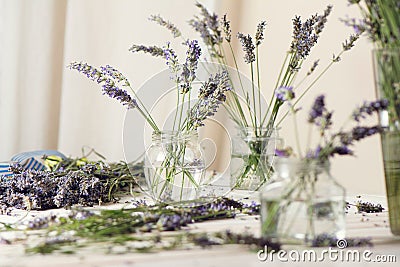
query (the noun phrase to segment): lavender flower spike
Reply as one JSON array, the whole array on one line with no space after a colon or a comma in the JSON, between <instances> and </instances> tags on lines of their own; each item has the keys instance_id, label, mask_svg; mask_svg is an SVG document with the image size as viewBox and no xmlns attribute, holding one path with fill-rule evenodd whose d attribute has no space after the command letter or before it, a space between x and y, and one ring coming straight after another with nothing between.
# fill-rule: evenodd
<instances>
[{"instance_id":1,"label":"lavender flower spike","mask_svg":"<svg viewBox=\"0 0 400 267\"><path fill-rule=\"evenodd\" d=\"M101 71L100 71L86 63L73 62L68 66L70 69L74 69L86 75L90 79L102 85L103 94L105 94L112 98L116 99L119 101L129 109L132 108L136 108L137 104L136 100L131 97L127 92L127 91L118 87L117 84L122 81L124 82L123 86L129 86L129 82L124 75L115 69L108 65L101 67Z\"/></svg>"},{"instance_id":2,"label":"lavender flower spike","mask_svg":"<svg viewBox=\"0 0 400 267\"><path fill-rule=\"evenodd\" d=\"M227 16L226 13L223 17L222 22L222 27L225 34L225 39L227 42L231 42L231 30L230 21L227 20Z\"/></svg>"},{"instance_id":3,"label":"lavender flower spike","mask_svg":"<svg viewBox=\"0 0 400 267\"><path fill-rule=\"evenodd\" d=\"M266 25L266 21L262 21L258 24L257 29L255 36L255 42L256 46L259 46L264 38L264 32Z\"/></svg>"},{"instance_id":4,"label":"lavender flower spike","mask_svg":"<svg viewBox=\"0 0 400 267\"><path fill-rule=\"evenodd\" d=\"M197 40L192 40L194 41L187 41L188 51L187 49L186 57L186 61L183 65L182 75L183 81L181 85L181 93L185 93L189 92L191 85L192 81L195 79L196 75L196 71L199 59L201 54L201 50Z\"/></svg>"},{"instance_id":5,"label":"lavender flower spike","mask_svg":"<svg viewBox=\"0 0 400 267\"><path fill-rule=\"evenodd\" d=\"M181 36L181 32L180 31L175 25L170 22L165 20L159 15L154 15L150 16L149 20L153 21L166 28L171 32L174 38Z\"/></svg>"},{"instance_id":6,"label":"lavender flower spike","mask_svg":"<svg viewBox=\"0 0 400 267\"><path fill-rule=\"evenodd\" d=\"M228 72L224 71L220 73L217 73L214 77L210 77L208 81L204 83L200 89L199 97L199 101L193 106L189 112L189 124L189 129L196 129L199 127L204 125L203 121L208 117L214 115L218 108L221 103L226 100L225 92L231 90L229 83Z\"/></svg>"},{"instance_id":7,"label":"lavender flower spike","mask_svg":"<svg viewBox=\"0 0 400 267\"><path fill-rule=\"evenodd\" d=\"M153 56L158 57L163 57L164 55L164 51L162 48L155 46L134 45L133 45L132 45L130 49L128 50L134 53L137 52L142 52L150 54Z\"/></svg>"},{"instance_id":8,"label":"lavender flower spike","mask_svg":"<svg viewBox=\"0 0 400 267\"><path fill-rule=\"evenodd\" d=\"M360 107L355 110L352 115L353 119L358 122L361 118L365 118L367 114L368 115L372 115L375 111L377 113L379 112L387 109L389 104L388 100L384 99L383 99L371 102L366 102Z\"/></svg>"},{"instance_id":9,"label":"lavender flower spike","mask_svg":"<svg viewBox=\"0 0 400 267\"><path fill-rule=\"evenodd\" d=\"M315 100L311 110L309 114L309 119L307 120L311 123L314 123L316 119L322 116L325 109L325 104L324 95L319 95Z\"/></svg>"},{"instance_id":10,"label":"lavender flower spike","mask_svg":"<svg viewBox=\"0 0 400 267\"><path fill-rule=\"evenodd\" d=\"M245 62L247 63L251 63L255 61L256 59L254 51L255 47L253 43L252 37L249 35L247 35L247 36L241 33L238 33L237 36L240 41L242 45L243 50L245 53Z\"/></svg>"}]
</instances>

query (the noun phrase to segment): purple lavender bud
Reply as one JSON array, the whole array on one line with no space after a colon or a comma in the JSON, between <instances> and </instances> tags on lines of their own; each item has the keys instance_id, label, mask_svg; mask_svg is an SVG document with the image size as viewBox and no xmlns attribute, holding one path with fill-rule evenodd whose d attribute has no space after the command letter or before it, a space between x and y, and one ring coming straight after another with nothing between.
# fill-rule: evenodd
<instances>
[{"instance_id":1,"label":"purple lavender bud","mask_svg":"<svg viewBox=\"0 0 400 267\"><path fill-rule=\"evenodd\" d=\"M353 155L353 151L351 150L346 146L339 146L334 148L331 155L333 156L334 154L343 155Z\"/></svg>"},{"instance_id":2,"label":"purple lavender bud","mask_svg":"<svg viewBox=\"0 0 400 267\"><path fill-rule=\"evenodd\" d=\"M309 119L307 120L311 123L314 123L316 119L322 116L325 109L325 100L324 95L319 95L315 100L311 110L309 114Z\"/></svg>"},{"instance_id":3,"label":"purple lavender bud","mask_svg":"<svg viewBox=\"0 0 400 267\"><path fill-rule=\"evenodd\" d=\"M295 94L293 91L293 87L291 86L287 87L285 86L281 86L283 87L279 87L275 92L275 94L276 98L283 102L288 101L289 101L295 98Z\"/></svg>"}]
</instances>

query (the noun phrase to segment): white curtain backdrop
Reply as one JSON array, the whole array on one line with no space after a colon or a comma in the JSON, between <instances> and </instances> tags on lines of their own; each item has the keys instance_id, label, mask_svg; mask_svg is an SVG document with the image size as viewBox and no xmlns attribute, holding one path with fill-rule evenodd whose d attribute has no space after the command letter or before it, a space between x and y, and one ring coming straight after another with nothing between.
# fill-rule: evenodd
<instances>
[{"instance_id":1,"label":"white curtain backdrop","mask_svg":"<svg viewBox=\"0 0 400 267\"><path fill-rule=\"evenodd\" d=\"M70 156L80 156L82 146L93 147L112 161L125 158L122 138L125 109L113 100L101 95L99 86L76 72L65 68L72 61L84 61L96 66L110 64L127 75L137 90L150 77L165 68L165 63L159 59L154 59L146 55L132 54L128 50L132 44L153 44L162 45L171 38L170 33L147 19L151 14L159 14L178 25L187 38L197 38L186 22L199 11L194 5L195 1L179 0L113 0L0 0L0 161L10 159L13 154L24 151L42 149L57 149ZM334 53L341 51L341 44L351 32L338 18L359 16L358 11L348 7L346 0L285 0L279 1L249 0L209 0L200 2L221 15L227 13L232 22L233 32L239 31L254 34L257 23L261 20L267 20L267 30L261 54L262 83L268 98L292 36L292 19L296 14L305 18L317 12L322 12L327 4L333 4L334 10L322 35L310 58L310 62L320 57L320 66L326 65ZM371 57L371 44L364 38L332 68L302 102L304 109L303 115L298 118L301 125L305 120L305 114L317 94L324 93L327 97L327 103L334 111L335 121L339 124L345 121L355 105L365 100L371 100L375 98ZM384 183L379 138L375 136L356 146L357 158L338 158L333 160L333 175L353 193L362 192L373 194L384 194ZM210 127L207 131L209 136L214 137L220 147L219 159L213 167L223 166L229 156L229 143ZM290 118L280 132L287 143L293 145L293 129ZM306 131L302 131L301 140L305 139ZM177 49L179 54L184 55L184 49ZM237 44L234 49L240 54L240 48ZM242 62L240 68L247 68Z\"/></svg>"}]
</instances>

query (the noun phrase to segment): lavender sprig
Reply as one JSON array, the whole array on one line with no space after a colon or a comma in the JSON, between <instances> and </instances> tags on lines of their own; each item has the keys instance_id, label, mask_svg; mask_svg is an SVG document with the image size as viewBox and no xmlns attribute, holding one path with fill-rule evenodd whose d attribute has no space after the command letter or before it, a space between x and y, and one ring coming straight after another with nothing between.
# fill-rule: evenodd
<instances>
[{"instance_id":1,"label":"lavender sprig","mask_svg":"<svg viewBox=\"0 0 400 267\"><path fill-rule=\"evenodd\" d=\"M118 82L124 81L123 86L129 86L130 84L126 78L120 72L108 65L101 67L100 71L97 69L87 64L88 63L72 62L68 67L84 74L90 79L102 85L103 94L107 95L112 98L116 99L129 109L138 107L136 100L131 97L127 92L127 91L118 87Z\"/></svg>"},{"instance_id":2,"label":"lavender sprig","mask_svg":"<svg viewBox=\"0 0 400 267\"><path fill-rule=\"evenodd\" d=\"M230 22L231 21L227 20L227 15L225 14L222 19L222 27L225 34L225 39L227 42L231 42L231 29Z\"/></svg>"},{"instance_id":3,"label":"lavender sprig","mask_svg":"<svg viewBox=\"0 0 400 267\"><path fill-rule=\"evenodd\" d=\"M354 143L371 136L382 132L383 128L377 125L371 126L363 126L359 125L360 120L366 118L366 115L371 115L376 112L380 112L388 108L388 102L385 100L379 100L371 102L366 102L353 113L351 118L358 124L349 131L341 130L328 136L327 136L326 131L332 124L332 113L327 110L325 106L324 96L322 95L316 98L309 114L309 123L313 123L319 127L324 144L319 144L315 150L308 151L307 158L314 159L321 161L326 161L335 155L354 155L354 152L350 148Z\"/></svg>"},{"instance_id":4,"label":"lavender sprig","mask_svg":"<svg viewBox=\"0 0 400 267\"><path fill-rule=\"evenodd\" d=\"M174 38L180 37L181 36L181 32L180 31L174 24L169 21L164 20L160 15L153 15L148 19L151 21L153 21L166 28L171 32Z\"/></svg>"},{"instance_id":5,"label":"lavender sprig","mask_svg":"<svg viewBox=\"0 0 400 267\"><path fill-rule=\"evenodd\" d=\"M223 41L222 33L220 27L218 16L214 13L211 14L201 3L197 2L196 5L200 10L201 15L200 17L196 16L191 20L189 21L189 25L193 27L200 35L203 41L207 47L212 57L216 57L218 58L222 57L222 56L217 46L221 44Z\"/></svg>"},{"instance_id":6,"label":"lavender sprig","mask_svg":"<svg viewBox=\"0 0 400 267\"><path fill-rule=\"evenodd\" d=\"M166 62L166 65L169 67L170 71L173 75L171 78L173 80L178 84L181 80L181 78L178 73L179 73L181 69L181 64L180 66L178 58L175 52L171 47L170 49L170 44L169 41L164 49L164 54Z\"/></svg>"},{"instance_id":7,"label":"lavender sprig","mask_svg":"<svg viewBox=\"0 0 400 267\"><path fill-rule=\"evenodd\" d=\"M218 108L220 104L226 100L226 96L225 93L231 89L229 83L228 73L224 71L220 73L217 73L214 77L210 77L208 81L204 83L200 89L199 96L199 101L193 106L189 112L188 129L196 129L199 127L204 125L204 120L208 117L214 115Z\"/></svg>"},{"instance_id":8,"label":"lavender sprig","mask_svg":"<svg viewBox=\"0 0 400 267\"><path fill-rule=\"evenodd\" d=\"M197 40L192 40L194 41L187 41L186 44L188 47L188 49L186 53L186 61L182 66L183 70L181 76L182 76L181 93L185 94L189 92L191 88L191 84L196 77L196 73L198 62L199 59L201 54L201 50Z\"/></svg>"},{"instance_id":9,"label":"lavender sprig","mask_svg":"<svg viewBox=\"0 0 400 267\"><path fill-rule=\"evenodd\" d=\"M304 59L308 56L312 47L316 44L318 39L318 35L314 31L314 26L318 21L318 16L314 15L303 23L302 22L300 16L296 16L293 20L293 39L291 45L291 52L294 53L297 60Z\"/></svg>"},{"instance_id":10,"label":"lavender sprig","mask_svg":"<svg viewBox=\"0 0 400 267\"><path fill-rule=\"evenodd\" d=\"M255 53L254 54L255 47L252 38L249 34L247 35L241 34L243 33L239 33L238 32L237 37L240 41L242 45L242 48L245 53L244 60L245 58L245 62L249 64L255 61L256 60Z\"/></svg>"},{"instance_id":11,"label":"lavender sprig","mask_svg":"<svg viewBox=\"0 0 400 267\"><path fill-rule=\"evenodd\" d=\"M364 119L367 115L371 115L374 113L378 113L383 110L387 109L389 105L389 101L385 99L375 101L371 102L364 102L362 106L358 107L352 114L352 118L356 121L359 122L361 118Z\"/></svg>"},{"instance_id":12,"label":"lavender sprig","mask_svg":"<svg viewBox=\"0 0 400 267\"><path fill-rule=\"evenodd\" d=\"M141 52L151 54L152 56L159 57L164 57L164 49L156 46L135 45L132 45L130 49L129 47L129 51L134 52L132 53Z\"/></svg>"},{"instance_id":13,"label":"lavender sprig","mask_svg":"<svg viewBox=\"0 0 400 267\"><path fill-rule=\"evenodd\" d=\"M266 25L266 21L262 21L258 24L257 29L255 36L255 45L258 46L261 44L264 39L264 32Z\"/></svg>"}]
</instances>

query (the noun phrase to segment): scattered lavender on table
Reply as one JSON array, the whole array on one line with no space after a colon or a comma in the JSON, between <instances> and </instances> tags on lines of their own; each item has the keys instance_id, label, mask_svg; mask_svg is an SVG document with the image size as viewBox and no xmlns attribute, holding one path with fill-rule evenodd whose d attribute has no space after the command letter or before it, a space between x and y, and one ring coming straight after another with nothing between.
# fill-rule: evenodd
<instances>
[{"instance_id":1,"label":"scattered lavender on table","mask_svg":"<svg viewBox=\"0 0 400 267\"><path fill-rule=\"evenodd\" d=\"M378 213L383 212L384 209L381 204L376 204L368 202L358 201L357 201L355 205L357 208L358 212L374 213Z\"/></svg>"},{"instance_id":2,"label":"scattered lavender on table","mask_svg":"<svg viewBox=\"0 0 400 267\"><path fill-rule=\"evenodd\" d=\"M336 237L332 236L328 234L321 234L316 237L312 242L312 247L337 247L339 239ZM345 239L346 243L346 247L360 247L367 246L371 247L373 245L370 237L364 237L360 238L347 238Z\"/></svg>"}]
</instances>

